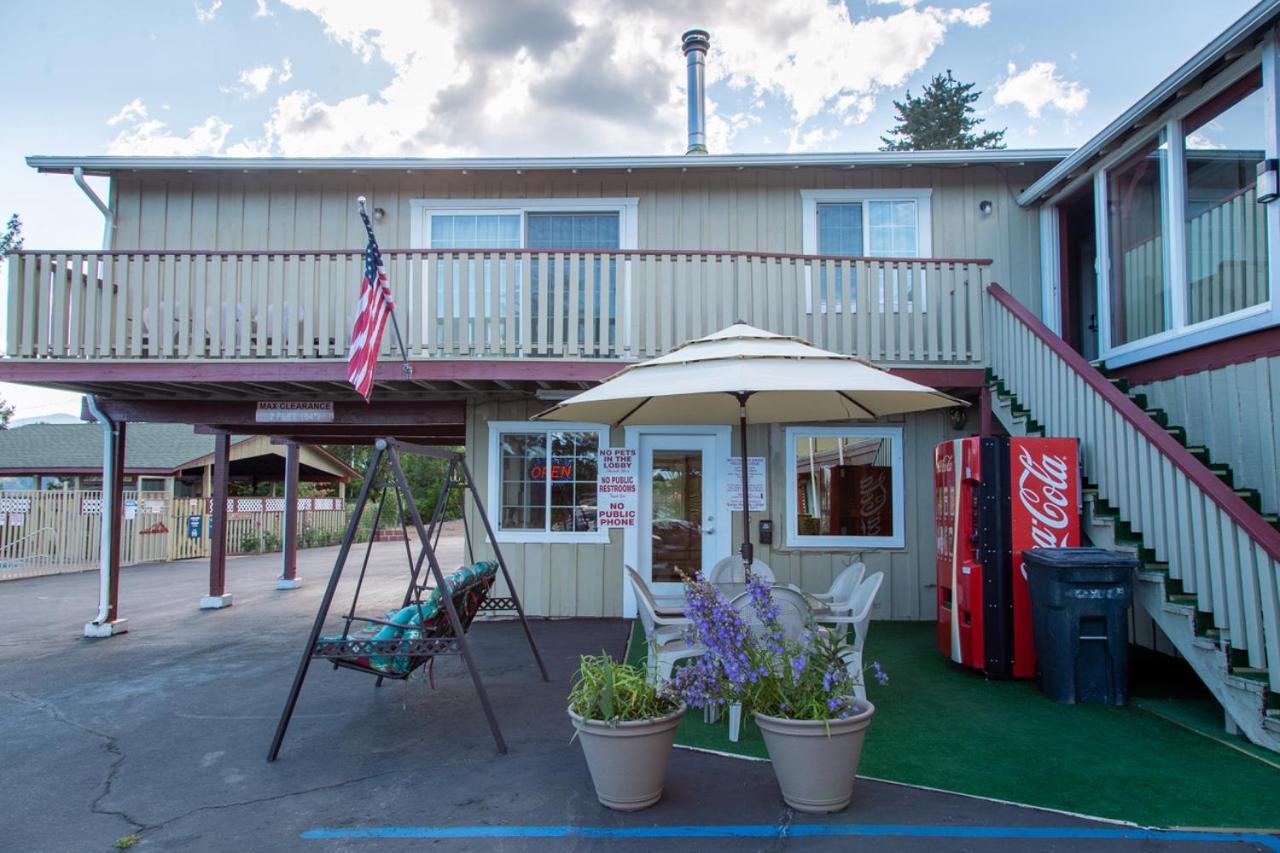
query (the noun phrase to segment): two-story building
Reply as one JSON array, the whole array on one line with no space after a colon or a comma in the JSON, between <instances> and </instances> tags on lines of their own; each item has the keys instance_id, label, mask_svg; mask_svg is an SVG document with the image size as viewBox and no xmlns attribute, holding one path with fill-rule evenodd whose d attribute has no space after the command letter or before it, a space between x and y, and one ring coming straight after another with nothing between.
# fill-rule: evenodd
<instances>
[{"instance_id":1,"label":"two-story building","mask_svg":"<svg viewBox=\"0 0 1280 853\"><path fill-rule=\"evenodd\" d=\"M624 563L653 578L678 553L729 554L736 524L726 485L736 428L543 424L531 415L632 363L740 320L872 361L976 404L970 409L861 422L749 428L749 454L766 458L767 511L774 536L756 552L781 578L818 591L852 558L887 573L876 616L928 620L935 616L932 448L946 438L1000 429L1079 437L1086 483L1086 529L1096 542L1138 549L1144 561L1135 627L1141 640L1185 654L1239 726L1258 742L1280 744L1271 691L1280 689L1279 507L1280 385L1277 278L1267 260L1280 235L1276 190L1277 1L1260 4L1080 149L786 154L699 154L700 101L691 99L691 153L683 156L427 159L30 156L40 172L110 178L105 247L16 253L10 260L8 342L0 378L86 392L107 425L135 420L180 422L217 435L221 461L231 432L264 432L291 442L365 442L380 434L465 447L527 608L536 615L610 616L629 612ZM369 406L345 382L345 358L365 242L355 198L369 198L413 372L405 375L388 333ZM595 452L622 445L638 450L643 528L597 527ZM876 525L850 525L840 468L887 468ZM324 420L263 421L258 403L332 402ZM216 549L208 601L225 596Z\"/></svg>"}]
</instances>

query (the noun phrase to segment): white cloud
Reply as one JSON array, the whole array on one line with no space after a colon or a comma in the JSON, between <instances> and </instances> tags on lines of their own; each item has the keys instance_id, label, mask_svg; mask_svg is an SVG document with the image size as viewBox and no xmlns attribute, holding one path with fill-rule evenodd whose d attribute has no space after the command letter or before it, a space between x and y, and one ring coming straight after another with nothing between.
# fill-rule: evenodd
<instances>
[{"instance_id":1,"label":"white cloud","mask_svg":"<svg viewBox=\"0 0 1280 853\"><path fill-rule=\"evenodd\" d=\"M141 97L134 99L130 102L122 107L116 114L107 120L107 124L113 127L124 122L131 122L136 123L147 116L147 109Z\"/></svg>"},{"instance_id":2,"label":"white cloud","mask_svg":"<svg viewBox=\"0 0 1280 853\"><path fill-rule=\"evenodd\" d=\"M201 23L208 23L213 20L223 4L223 0L213 0L208 5L203 7L197 2L193 3L197 20Z\"/></svg>"},{"instance_id":3,"label":"white cloud","mask_svg":"<svg viewBox=\"0 0 1280 853\"><path fill-rule=\"evenodd\" d=\"M1087 104L1089 91L1076 82L1067 80L1058 75L1055 62L1038 61L1019 73L1014 63L1008 63L1006 78L999 83L994 95L994 102L998 105L1020 104L1032 118L1038 118L1045 106L1051 106L1069 115L1075 115L1084 109Z\"/></svg>"},{"instance_id":4,"label":"white cloud","mask_svg":"<svg viewBox=\"0 0 1280 853\"><path fill-rule=\"evenodd\" d=\"M253 17L257 18L268 17L274 14L268 9L266 0L256 0L257 7Z\"/></svg>"},{"instance_id":5,"label":"white cloud","mask_svg":"<svg viewBox=\"0 0 1280 853\"><path fill-rule=\"evenodd\" d=\"M685 68L677 37L690 24L687 5L664 0L642 6L626 0L376 0L282 0L292 8L316 16L328 37L364 62L388 69L391 77L382 88L335 100L303 87L277 95L259 135L236 142L231 148L296 156L349 154L414 155L684 152L685 144ZM713 151L729 151L738 132L760 121L759 112L780 107L790 115L790 146L807 149L834 143L840 127L866 121L886 91L896 91L925 66L953 27L983 27L991 18L987 2L927 6L928 0L888 0L856 18L842 0L710 0L699 7L698 21L711 31L712 47L707 66L712 93L728 87L738 112L727 116L711 93L707 101L709 142ZM246 68L232 90L255 96L291 79L290 66Z\"/></svg>"},{"instance_id":6,"label":"white cloud","mask_svg":"<svg viewBox=\"0 0 1280 853\"><path fill-rule=\"evenodd\" d=\"M185 136L171 132L165 123L157 120L145 121L121 132L107 147L110 154L195 156L221 153L231 126L216 116L211 116L189 130Z\"/></svg>"},{"instance_id":7,"label":"white cloud","mask_svg":"<svg viewBox=\"0 0 1280 853\"><path fill-rule=\"evenodd\" d=\"M279 67L268 65L258 66L242 70L239 75L237 84L220 86L220 90L225 93L242 93L246 98L256 94L263 94L273 83L284 84L292 79L293 73L291 61L286 57Z\"/></svg>"},{"instance_id":8,"label":"white cloud","mask_svg":"<svg viewBox=\"0 0 1280 853\"><path fill-rule=\"evenodd\" d=\"M141 99L135 99L107 122L110 127L127 123L107 146L107 153L118 155L164 155L191 156L219 154L223 151L231 126L216 116L210 116L183 135L172 132L164 121L148 118L147 108Z\"/></svg>"}]
</instances>

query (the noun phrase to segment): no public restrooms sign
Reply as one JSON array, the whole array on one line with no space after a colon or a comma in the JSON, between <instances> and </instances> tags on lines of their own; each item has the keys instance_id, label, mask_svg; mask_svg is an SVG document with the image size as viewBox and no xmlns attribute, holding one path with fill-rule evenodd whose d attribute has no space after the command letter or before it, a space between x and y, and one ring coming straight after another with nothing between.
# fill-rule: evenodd
<instances>
[{"instance_id":1,"label":"no public restrooms sign","mask_svg":"<svg viewBox=\"0 0 1280 853\"><path fill-rule=\"evenodd\" d=\"M629 448L601 449L599 454L598 507L597 525L601 528L618 527L634 527L636 523L637 501L636 450Z\"/></svg>"}]
</instances>

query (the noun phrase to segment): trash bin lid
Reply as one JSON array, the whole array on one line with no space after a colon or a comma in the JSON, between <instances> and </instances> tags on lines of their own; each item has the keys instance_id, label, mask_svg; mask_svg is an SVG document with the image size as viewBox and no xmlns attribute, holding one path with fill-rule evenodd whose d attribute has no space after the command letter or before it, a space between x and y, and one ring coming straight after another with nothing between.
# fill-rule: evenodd
<instances>
[{"instance_id":1,"label":"trash bin lid","mask_svg":"<svg viewBox=\"0 0 1280 853\"><path fill-rule=\"evenodd\" d=\"M1029 566L1035 565L1058 569L1090 567L1114 569L1131 569L1137 567L1138 561L1134 554L1094 547L1074 547L1072 548L1049 548L1026 550L1022 552L1024 559Z\"/></svg>"}]
</instances>

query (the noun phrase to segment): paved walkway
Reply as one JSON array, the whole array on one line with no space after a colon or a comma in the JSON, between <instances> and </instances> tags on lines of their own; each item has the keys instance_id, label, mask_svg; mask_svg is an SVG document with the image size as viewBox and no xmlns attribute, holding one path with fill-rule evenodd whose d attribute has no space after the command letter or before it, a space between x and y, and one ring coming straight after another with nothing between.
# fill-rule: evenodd
<instances>
[{"instance_id":1,"label":"paved walkway","mask_svg":"<svg viewBox=\"0 0 1280 853\"><path fill-rule=\"evenodd\" d=\"M0 768L0 849L20 851L109 851L118 839L137 834L136 850L399 850L431 843L440 850L824 850L1188 850L1280 849L1265 840L1146 834L1065 816L863 780L847 813L820 819L797 816L780 803L769 765L685 751L673 755L666 798L654 808L634 815L613 814L596 804L579 747L570 744L562 697L579 654L605 649L620 655L628 627L618 620L538 621L533 625L554 680L541 683L515 623L477 623L471 635L512 752L497 756L468 679L456 658L438 661L434 693L421 681L375 689L371 678L314 666L279 762L266 764L266 750L335 548L300 554L301 590L275 591L276 562L267 557L235 558L227 566L234 607L217 613L196 610L208 567L200 562L138 566L123 572L122 607L132 629L124 636L90 642L79 633L96 606L96 576L91 573L0 583ZM371 608L394 604L402 593L400 550L390 543L378 545L366 592Z\"/></svg>"}]
</instances>

